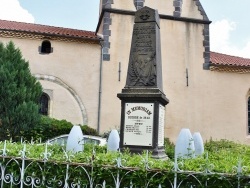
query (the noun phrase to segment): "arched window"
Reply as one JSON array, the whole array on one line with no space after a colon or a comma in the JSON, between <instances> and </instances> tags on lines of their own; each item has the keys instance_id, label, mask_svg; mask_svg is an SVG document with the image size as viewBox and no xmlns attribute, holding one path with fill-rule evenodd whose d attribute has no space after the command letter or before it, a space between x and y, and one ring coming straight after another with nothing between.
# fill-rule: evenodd
<instances>
[{"instance_id":1,"label":"arched window","mask_svg":"<svg viewBox=\"0 0 250 188\"><path fill-rule=\"evenodd\" d=\"M49 96L45 93L43 93L40 99L40 106L39 113L43 115L47 115L45 116L49 115L49 100L50 100Z\"/></svg>"},{"instance_id":2,"label":"arched window","mask_svg":"<svg viewBox=\"0 0 250 188\"><path fill-rule=\"evenodd\" d=\"M46 40L42 42L40 49L40 53L41 53L45 54L52 53L53 49L51 46L51 45L50 41Z\"/></svg>"},{"instance_id":3,"label":"arched window","mask_svg":"<svg viewBox=\"0 0 250 188\"><path fill-rule=\"evenodd\" d=\"M248 97L248 134L250 134L250 97Z\"/></svg>"}]
</instances>

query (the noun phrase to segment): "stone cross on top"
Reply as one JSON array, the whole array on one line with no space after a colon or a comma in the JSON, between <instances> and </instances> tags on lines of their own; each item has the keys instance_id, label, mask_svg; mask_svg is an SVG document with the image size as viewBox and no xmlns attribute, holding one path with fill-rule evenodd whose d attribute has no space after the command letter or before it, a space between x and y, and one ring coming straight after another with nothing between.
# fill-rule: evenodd
<instances>
[{"instance_id":1,"label":"stone cross on top","mask_svg":"<svg viewBox=\"0 0 250 188\"><path fill-rule=\"evenodd\" d=\"M144 4L145 0L134 0L134 4L136 8L136 10L138 10L144 6Z\"/></svg>"}]
</instances>

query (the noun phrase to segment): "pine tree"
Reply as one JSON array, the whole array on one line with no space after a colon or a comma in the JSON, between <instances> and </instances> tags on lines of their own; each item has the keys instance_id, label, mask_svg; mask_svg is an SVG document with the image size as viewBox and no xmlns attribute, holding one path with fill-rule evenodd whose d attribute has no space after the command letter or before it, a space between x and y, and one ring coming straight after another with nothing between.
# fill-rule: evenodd
<instances>
[{"instance_id":1,"label":"pine tree","mask_svg":"<svg viewBox=\"0 0 250 188\"><path fill-rule=\"evenodd\" d=\"M16 48L13 42L9 42L5 47L3 43L0 43L0 140L8 139L11 138L15 140L19 137L21 132L26 131L32 130L40 121L39 108L39 100L42 93L42 89L41 85L31 73L29 67L29 62L24 59L20 50Z\"/></svg>"}]
</instances>

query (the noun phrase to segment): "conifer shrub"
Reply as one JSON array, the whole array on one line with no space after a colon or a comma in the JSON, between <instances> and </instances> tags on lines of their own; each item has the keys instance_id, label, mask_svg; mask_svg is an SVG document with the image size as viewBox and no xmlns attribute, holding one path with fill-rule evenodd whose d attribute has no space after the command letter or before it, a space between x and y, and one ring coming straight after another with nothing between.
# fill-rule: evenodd
<instances>
[{"instance_id":1,"label":"conifer shrub","mask_svg":"<svg viewBox=\"0 0 250 188\"><path fill-rule=\"evenodd\" d=\"M16 48L13 42L9 42L9 43L5 45L0 42L0 108L0 140L4 140L12 138L14 140L18 140L21 132L25 131L29 131L33 130L35 126L40 122L39 105L39 100L42 93L42 86L31 73L29 67L29 62L24 59L20 50Z\"/></svg>"}]
</instances>

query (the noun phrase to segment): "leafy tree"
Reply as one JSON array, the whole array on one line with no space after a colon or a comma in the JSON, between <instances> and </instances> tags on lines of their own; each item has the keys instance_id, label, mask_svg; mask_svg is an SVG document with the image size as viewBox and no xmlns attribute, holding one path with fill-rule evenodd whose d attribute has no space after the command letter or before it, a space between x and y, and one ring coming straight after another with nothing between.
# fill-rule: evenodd
<instances>
[{"instance_id":1,"label":"leafy tree","mask_svg":"<svg viewBox=\"0 0 250 188\"><path fill-rule=\"evenodd\" d=\"M29 62L23 59L21 51L17 47L16 49L13 42L9 42L9 43L5 45L2 43L0 43L0 140L12 138L13 140L17 140L21 132L26 131L33 129L36 124L40 122L39 105L39 99L42 93L42 89L41 85L31 73L29 67Z\"/></svg>"}]
</instances>

